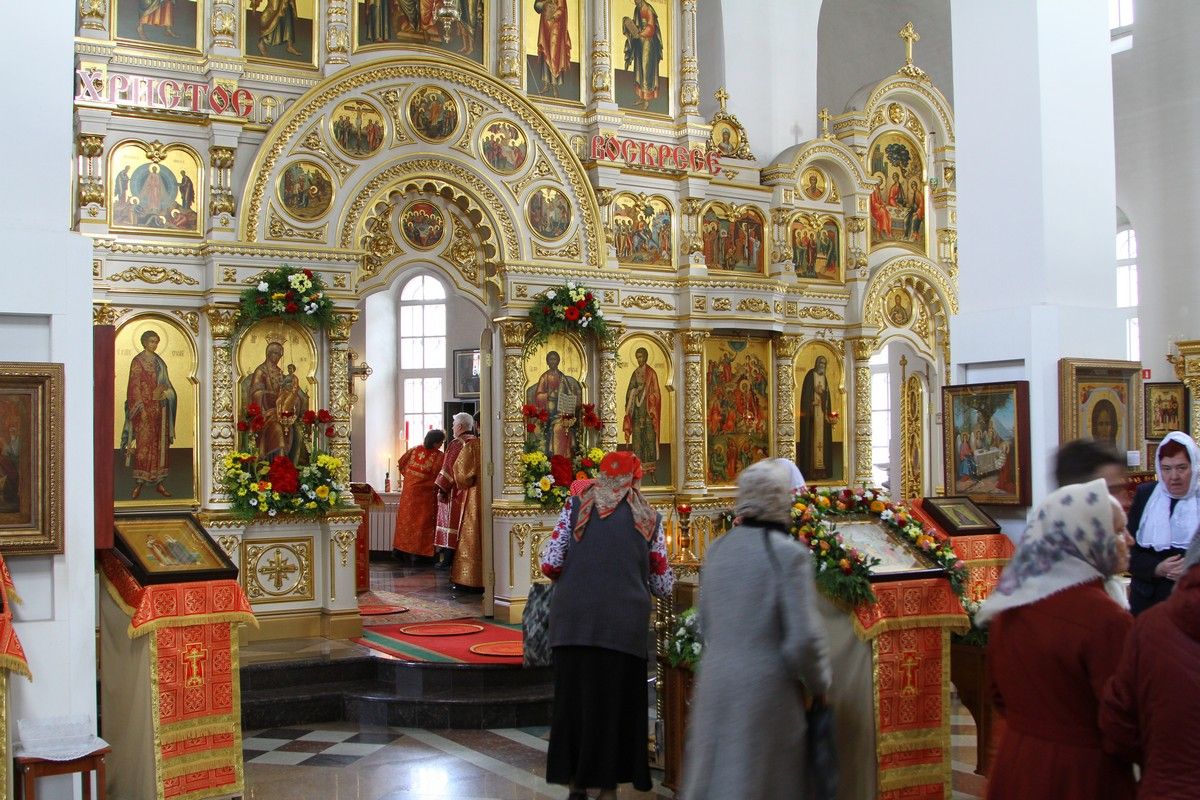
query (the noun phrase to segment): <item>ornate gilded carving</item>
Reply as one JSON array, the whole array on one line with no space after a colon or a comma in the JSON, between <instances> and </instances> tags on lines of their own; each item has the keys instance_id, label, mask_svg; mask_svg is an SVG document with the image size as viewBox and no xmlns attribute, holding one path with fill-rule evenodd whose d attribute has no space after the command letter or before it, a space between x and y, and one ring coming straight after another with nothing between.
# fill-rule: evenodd
<instances>
[{"instance_id":1,"label":"ornate gilded carving","mask_svg":"<svg viewBox=\"0 0 1200 800\"><path fill-rule=\"evenodd\" d=\"M221 281L224 283L237 283L237 269L233 267L225 267L222 271Z\"/></svg>"},{"instance_id":2,"label":"ornate gilded carving","mask_svg":"<svg viewBox=\"0 0 1200 800\"><path fill-rule=\"evenodd\" d=\"M312 537L243 542L244 553L242 575L247 596L253 603L288 602L313 599L313 581Z\"/></svg>"},{"instance_id":3,"label":"ornate gilded carving","mask_svg":"<svg viewBox=\"0 0 1200 800\"><path fill-rule=\"evenodd\" d=\"M617 394L617 378L618 356L615 342L619 340L623 332L623 326L611 325L614 335L611 344L605 343L600 349L599 357L600 363L600 392L597 405L603 425L600 434L600 448L607 452L616 451L618 443Z\"/></svg>"},{"instance_id":4,"label":"ornate gilded carving","mask_svg":"<svg viewBox=\"0 0 1200 800\"><path fill-rule=\"evenodd\" d=\"M707 297L702 295L698 295L693 298L692 307L695 312L706 312L708 304Z\"/></svg>"},{"instance_id":5,"label":"ornate gilded carving","mask_svg":"<svg viewBox=\"0 0 1200 800\"><path fill-rule=\"evenodd\" d=\"M714 94L714 98L719 102L719 108L708 122L711 127L706 146L709 151L720 150L720 144L715 139L715 133L720 122L736 131L738 137L733 148L728 152L721 151L725 157L751 161L755 159L749 145L748 136L745 128L736 115L730 114L727 109L727 103L730 96L722 85ZM730 180L736 177L737 171L730 174L730 170L724 169Z\"/></svg>"},{"instance_id":6,"label":"ornate gilded carving","mask_svg":"<svg viewBox=\"0 0 1200 800\"><path fill-rule=\"evenodd\" d=\"M936 318L944 317L947 311L951 314L958 314L958 303L957 294L943 273L926 260L912 257L899 257L886 263L875 272L871 279L864 301L864 323L880 328L886 327L883 315L883 298L893 285L903 281L912 285L922 284L926 287L934 287L937 291L930 291L929 295L936 302L930 307ZM943 302L949 305L948 309L941 308Z\"/></svg>"},{"instance_id":7,"label":"ornate gilded carving","mask_svg":"<svg viewBox=\"0 0 1200 800\"><path fill-rule=\"evenodd\" d=\"M591 51L592 63L592 87L594 100L611 100L610 69L610 57L609 42L606 33L597 35L593 38Z\"/></svg>"},{"instance_id":8,"label":"ornate gilded carving","mask_svg":"<svg viewBox=\"0 0 1200 800\"><path fill-rule=\"evenodd\" d=\"M693 331L681 332L684 354L684 445L685 465L684 488L688 490L702 490L705 485L704 397L703 353L705 340L710 336L709 331Z\"/></svg>"},{"instance_id":9,"label":"ornate gilded carving","mask_svg":"<svg viewBox=\"0 0 1200 800\"><path fill-rule=\"evenodd\" d=\"M523 348L526 340L527 334L533 327L528 320L519 320L504 320L499 323L502 345L506 348Z\"/></svg>"},{"instance_id":10,"label":"ornate gilded carving","mask_svg":"<svg viewBox=\"0 0 1200 800\"><path fill-rule=\"evenodd\" d=\"M220 146L213 146L209 148L210 162L211 166L218 169L229 169L234 166L236 154L236 149L232 147Z\"/></svg>"},{"instance_id":11,"label":"ornate gilded carving","mask_svg":"<svg viewBox=\"0 0 1200 800\"><path fill-rule=\"evenodd\" d=\"M578 261L581 254L581 248L577 236L564 246L557 248L546 248L534 242L534 256L542 258L547 258L571 261Z\"/></svg>"},{"instance_id":12,"label":"ornate gilded carving","mask_svg":"<svg viewBox=\"0 0 1200 800\"><path fill-rule=\"evenodd\" d=\"M523 359L523 350L528 332L533 327L527 319L502 319L497 323L503 348L504 412L503 430L504 442L504 490L506 494L523 495L520 458L522 453L525 433L524 422L520 414L520 409L525 397L525 379Z\"/></svg>"},{"instance_id":13,"label":"ornate gilded carving","mask_svg":"<svg viewBox=\"0 0 1200 800\"><path fill-rule=\"evenodd\" d=\"M858 234L863 232L866 230L867 222L866 218L855 216L846 219L846 227L847 231L854 234Z\"/></svg>"},{"instance_id":14,"label":"ornate gilded carving","mask_svg":"<svg viewBox=\"0 0 1200 800\"><path fill-rule=\"evenodd\" d=\"M225 189L212 189L210 192L210 201L209 206L211 216L227 215L232 216L236 211L236 204L232 191Z\"/></svg>"},{"instance_id":15,"label":"ornate gilded carving","mask_svg":"<svg viewBox=\"0 0 1200 800\"><path fill-rule=\"evenodd\" d=\"M911 375L904 382L900 399L901 441L901 500L909 500L923 496L924 474L923 396L921 380L917 375Z\"/></svg>"},{"instance_id":16,"label":"ornate gilded carving","mask_svg":"<svg viewBox=\"0 0 1200 800\"><path fill-rule=\"evenodd\" d=\"M650 295L631 295L623 298L620 305L625 308L638 308L642 310L649 310L654 309L668 311L674 311L674 306L659 297Z\"/></svg>"},{"instance_id":17,"label":"ornate gilded carving","mask_svg":"<svg viewBox=\"0 0 1200 800\"><path fill-rule=\"evenodd\" d=\"M467 227L455 216L453 220L453 236L450 244L441 256L456 267L465 279L476 285L479 281L479 256L477 247L471 234Z\"/></svg>"},{"instance_id":18,"label":"ornate gilded carving","mask_svg":"<svg viewBox=\"0 0 1200 800\"><path fill-rule=\"evenodd\" d=\"M153 285L168 283L175 285L192 286L198 285L199 281L173 268L149 265L138 267L130 267L118 273L108 276L108 280L122 282L141 282Z\"/></svg>"},{"instance_id":19,"label":"ornate gilded carving","mask_svg":"<svg viewBox=\"0 0 1200 800\"><path fill-rule=\"evenodd\" d=\"M214 46L233 47L237 21L237 16L233 8L227 4L219 3L213 9L210 16L210 30L213 36L213 42Z\"/></svg>"},{"instance_id":20,"label":"ornate gilded carving","mask_svg":"<svg viewBox=\"0 0 1200 800\"><path fill-rule=\"evenodd\" d=\"M822 306L809 305L797 309L795 316L805 319L827 320L838 321L844 320L843 316L830 308Z\"/></svg>"},{"instance_id":21,"label":"ornate gilded carving","mask_svg":"<svg viewBox=\"0 0 1200 800\"><path fill-rule=\"evenodd\" d=\"M233 558L241 540L241 537L229 534L224 534L217 537L217 542L228 557Z\"/></svg>"},{"instance_id":22,"label":"ornate gilded carving","mask_svg":"<svg viewBox=\"0 0 1200 800\"><path fill-rule=\"evenodd\" d=\"M332 533L332 539L337 548L338 552L339 565L344 568L348 566L348 558L356 538L356 532L353 530L340 530Z\"/></svg>"},{"instance_id":23,"label":"ornate gilded carving","mask_svg":"<svg viewBox=\"0 0 1200 800\"><path fill-rule=\"evenodd\" d=\"M774 339L776 382L775 380L777 418L775 433L776 454L780 457L794 458L796 450L796 440L794 359L801 342L801 337L794 335L778 335Z\"/></svg>"},{"instance_id":24,"label":"ornate gilded carving","mask_svg":"<svg viewBox=\"0 0 1200 800\"><path fill-rule=\"evenodd\" d=\"M561 170L580 212L587 264L599 268L603 257L602 234L590 184L577 159L569 151L565 141L552 124L509 87L490 78L447 64L436 64L417 57L367 65L341 73L305 96L305 100L292 108L269 133L252 171L253 179L247 191L248 202L244 204L242 236L251 240L260 223L268 187L276 175L276 168L286 148L336 99L354 90L389 81L420 79L455 84L486 98L525 123ZM497 212L497 221L505 227L506 259L518 260L518 242L507 213L486 184L474 172L440 158L417 158L388 168L361 187L359 194L350 203L340 203L346 209L341 237L343 249L352 247L359 217L381 188L403 175L423 172L431 175L454 176L479 196L493 198L488 202ZM390 104L394 114L402 94L397 90L397 103ZM331 48L327 61L337 61Z\"/></svg>"},{"instance_id":25,"label":"ornate gilded carving","mask_svg":"<svg viewBox=\"0 0 1200 800\"><path fill-rule=\"evenodd\" d=\"M268 230L268 238L276 240L303 240L321 242L325 241L329 223L322 224L319 228L307 229L294 227L278 216L272 210Z\"/></svg>"},{"instance_id":26,"label":"ornate gilded carving","mask_svg":"<svg viewBox=\"0 0 1200 800\"><path fill-rule=\"evenodd\" d=\"M772 309L771 303L755 296L751 298L745 298L740 301L737 306L737 311L748 311L758 313L769 313Z\"/></svg>"},{"instance_id":27,"label":"ornate gilded carving","mask_svg":"<svg viewBox=\"0 0 1200 800\"><path fill-rule=\"evenodd\" d=\"M703 355L704 349L704 342L711 334L707 331L686 331L682 333L684 351L685 355Z\"/></svg>"},{"instance_id":28,"label":"ornate gilded carving","mask_svg":"<svg viewBox=\"0 0 1200 800\"><path fill-rule=\"evenodd\" d=\"M500 79L516 87L520 86L521 73L520 64L520 46L518 26L510 21L500 26L499 37L499 44L500 54L498 75Z\"/></svg>"},{"instance_id":29,"label":"ornate gilded carving","mask_svg":"<svg viewBox=\"0 0 1200 800\"><path fill-rule=\"evenodd\" d=\"M855 468L854 484L867 485L872 484L872 462L870 383L870 367L864 363L858 362L854 369L855 379Z\"/></svg>"},{"instance_id":30,"label":"ornate gilded carving","mask_svg":"<svg viewBox=\"0 0 1200 800\"><path fill-rule=\"evenodd\" d=\"M333 319L333 323L329 330L329 337L331 341L338 342L343 342L348 341L351 329L358 319L359 313L357 310L343 310L334 314Z\"/></svg>"},{"instance_id":31,"label":"ornate gilded carving","mask_svg":"<svg viewBox=\"0 0 1200 800\"><path fill-rule=\"evenodd\" d=\"M115 325L119 318L131 310L128 308L111 306L107 303L95 303L93 307L93 324L97 326L110 325Z\"/></svg>"},{"instance_id":32,"label":"ornate gilded carving","mask_svg":"<svg viewBox=\"0 0 1200 800\"><path fill-rule=\"evenodd\" d=\"M108 0L79 0L79 12L81 28L87 30L104 31L108 12Z\"/></svg>"},{"instance_id":33,"label":"ornate gilded carving","mask_svg":"<svg viewBox=\"0 0 1200 800\"><path fill-rule=\"evenodd\" d=\"M215 340L228 340L232 335L236 325L238 316L238 309L234 307L224 307L212 305L202 308L208 319L211 334Z\"/></svg>"},{"instance_id":34,"label":"ornate gilded carving","mask_svg":"<svg viewBox=\"0 0 1200 800\"><path fill-rule=\"evenodd\" d=\"M194 334L199 334L199 316L198 312L192 310L174 309L173 311L174 315L184 322Z\"/></svg>"},{"instance_id":35,"label":"ornate gilded carving","mask_svg":"<svg viewBox=\"0 0 1200 800\"><path fill-rule=\"evenodd\" d=\"M90 216L94 216L98 214L95 207L104 207L106 194L102 179L92 177L79 178L79 200L81 207L93 207L87 211Z\"/></svg>"},{"instance_id":36,"label":"ornate gilded carving","mask_svg":"<svg viewBox=\"0 0 1200 800\"><path fill-rule=\"evenodd\" d=\"M97 134L80 134L78 137L78 151L80 155L86 158L99 158L103 153L103 145L104 139L103 135Z\"/></svg>"},{"instance_id":37,"label":"ornate gilded carving","mask_svg":"<svg viewBox=\"0 0 1200 800\"><path fill-rule=\"evenodd\" d=\"M727 297L720 297L718 298L714 298L711 302L711 307L713 311L730 311L732 308L732 300Z\"/></svg>"}]
</instances>

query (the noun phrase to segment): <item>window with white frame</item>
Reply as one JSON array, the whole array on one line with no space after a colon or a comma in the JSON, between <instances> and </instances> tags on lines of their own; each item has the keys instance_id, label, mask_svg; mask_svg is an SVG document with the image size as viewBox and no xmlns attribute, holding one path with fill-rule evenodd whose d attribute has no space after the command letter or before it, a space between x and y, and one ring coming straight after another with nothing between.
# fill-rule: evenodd
<instances>
[{"instance_id":1,"label":"window with white frame","mask_svg":"<svg viewBox=\"0 0 1200 800\"><path fill-rule=\"evenodd\" d=\"M402 381L402 413L406 441L410 447L421 443L427 431L442 426L443 387L446 368L446 293L442 284L432 276L421 275L410 280L401 290L399 311L400 323L400 377Z\"/></svg>"},{"instance_id":2,"label":"window with white frame","mask_svg":"<svg viewBox=\"0 0 1200 800\"><path fill-rule=\"evenodd\" d=\"M1111 52L1114 54L1131 49L1133 42L1133 34L1134 12L1133 0L1109 0L1109 12L1111 44Z\"/></svg>"},{"instance_id":3,"label":"window with white frame","mask_svg":"<svg viewBox=\"0 0 1200 800\"><path fill-rule=\"evenodd\" d=\"M1136 233L1132 227L1127 224L1120 228L1116 234L1116 260L1117 304L1119 308L1129 309L1130 316L1126 319L1126 340L1127 360L1140 361L1140 349L1139 326L1137 311L1139 303L1138 290L1138 257Z\"/></svg>"},{"instance_id":4,"label":"window with white frame","mask_svg":"<svg viewBox=\"0 0 1200 800\"><path fill-rule=\"evenodd\" d=\"M871 418L872 472L873 485L882 486L888 481L891 456L891 399L887 347L870 358L871 384Z\"/></svg>"}]
</instances>

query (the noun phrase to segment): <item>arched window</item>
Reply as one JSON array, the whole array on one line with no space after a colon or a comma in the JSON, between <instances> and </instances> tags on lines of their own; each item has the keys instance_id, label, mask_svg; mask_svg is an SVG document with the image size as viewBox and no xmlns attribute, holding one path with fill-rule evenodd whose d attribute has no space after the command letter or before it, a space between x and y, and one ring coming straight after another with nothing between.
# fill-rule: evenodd
<instances>
[{"instance_id":1,"label":"arched window","mask_svg":"<svg viewBox=\"0 0 1200 800\"><path fill-rule=\"evenodd\" d=\"M427 430L442 426L443 387L446 367L446 294L444 286L434 277L420 275L407 282L401 290L399 308L400 325L399 374L402 382L401 407L406 439L410 447L421 443Z\"/></svg>"},{"instance_id":2,"label":"arched window","mask_svg":"<svg viewBox=\"0 0 1200 800\"><path fill-rule=\"evenodd\" d=\"M1140 347L1138 313L1138 290L1137 243L1135 231L1126 219L1118 227L1116 235L1116 259L1117 307L1130 310L1126 322L1127 360L1140 361Z\"/></svg>"}]
</instances>

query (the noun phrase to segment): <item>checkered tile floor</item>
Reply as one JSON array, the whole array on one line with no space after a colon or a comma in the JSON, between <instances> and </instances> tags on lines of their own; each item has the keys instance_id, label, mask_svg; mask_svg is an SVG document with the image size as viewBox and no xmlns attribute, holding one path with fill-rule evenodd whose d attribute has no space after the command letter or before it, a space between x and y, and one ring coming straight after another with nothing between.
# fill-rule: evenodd
<instances>
[{"instance_id":1,"label":"checkered tile floor","mask_svg":"<svg viewBox=\"0 0 1200 800\"><path fill-rule=\"evenodd\" d=\"M364 732L321 729L313 727L286 727L262 730L247 734L242 742L245 764L267 764L291 766L312 766L345 767L402 739L402 734L390 732Z\"/></svg>"}]
</instances>

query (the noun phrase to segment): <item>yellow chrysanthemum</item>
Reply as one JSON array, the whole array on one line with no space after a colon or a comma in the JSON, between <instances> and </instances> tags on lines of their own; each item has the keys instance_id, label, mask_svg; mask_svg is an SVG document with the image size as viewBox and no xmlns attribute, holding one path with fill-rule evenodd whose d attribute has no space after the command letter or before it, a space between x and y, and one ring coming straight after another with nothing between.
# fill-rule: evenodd
<instances>
[{"instance_id":1,"label":"yellow chrysanthemum","mask_svg":"<svg viewBox=\"0 0 1200 800\"><path fill-rule=\"evenodd\" d=\"M593 448L588 451L588 458L598 465L603 459L605 455L604 451L599 448Z\"/></svg>"},{"instance_id":2,"label":"yellow chrysanthemum","mask_svg":"<svg viewBox=\"0 0 1200 800\"><path fill-rule=\"evenodd\" d=\"M328 498L330 493L330 489L328 485L323 484L316 487L315 492L317 497L323 500Z\"/></svg>"},{"instance_id":3,"label":"yellow chrysanthemum","mask_svg":"<svg viewBox=\"0 0 1200 800\"><path fill-rule=\"evenodd\" d=\"M548 476L543 476L539 482L538 485L542 490L544 492L549 490L553 484L551 478Z\"/></svg>"},{"instance_id":4,"label":"yellow chrysanthemum","mask_svg":"<svg viewBox=\"0 0 1200 800\"><path fill-rule=\"evenodd\" d=\"M309 510L313 510L317 508L317 502L311 501L305 504L305 508Z\"/></svg>"}]
</instances>

